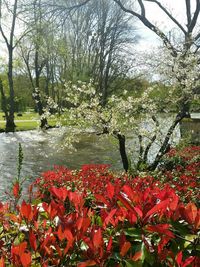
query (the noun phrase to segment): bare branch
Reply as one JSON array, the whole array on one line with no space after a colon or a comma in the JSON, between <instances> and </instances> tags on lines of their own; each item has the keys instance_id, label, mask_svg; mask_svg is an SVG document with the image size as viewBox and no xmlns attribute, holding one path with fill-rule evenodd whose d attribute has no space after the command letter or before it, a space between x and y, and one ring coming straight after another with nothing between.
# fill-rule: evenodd
<instances>
[{"instance_id":1,"label":"bare branch","mask_svg":"<svg viewBox=\"0 0 200 267\"><path fill-rule=\"evenodd\" d=\"M169 146L169 141L173 133L175 128L178 124L185 116L185 114L181 112L176 116L176 117L172 124L168 130L163 142L157 154L153 163L149 166L149 170L155 170L155 169L158 165L162 157L166 154L168 146Z\"/></svg>"},{"instance_id":2,"label":"bare branch","mask_svg":"<svg viewBox=\"0 0 200 267\"><path fill-rule=\"evenodd\" d=\"M171 13L170 15L170 13L161 3L156 0L143 0L147 2L152 2L158 5L169 18L179 27L184 34L185 34L187 33L185 29L183 27L175 18Z\"/></svg>"},{"instance_id":3,"label":"bare branch","mask_svg":"<svg viewBox=\"0 0 200 267\"><path fill-rule=\"evenodd\" d=\"M148 144L147 145L144 152L143 161L146 162L147 162L147 159L149 151L152 146L156 140L157 136L157 133L155 133ZM156 125L157 129L159 127L159 123L156 117L155 117L153 114L152 119Z\"/></svg>"},{"instance_id":4,"label":"bare branch","mask_svg":"<svg viewBox=\"0 0 200 267\"><path fill-rule=\"evenodd\" d=\"M10 33L10 39L9 41L11 50L12 49L14 49L13 44L14 33L16 24L16 16L18 4L18 0L15 0L13 9L12 22Z\"/></svg>"},{"instance_id":5,"label":"bare branch","mask_svg":"<svg viewBox=\"0 0 200 267\"><path fill-rule=\"evenodd\" d=\"M3 30L2 25L2 21L1 23L2 17L2 1L0 1L0 31L4 40L5 40L7 47L9 47L9 43L7 38Z\"/></svg>"},{"instance_id":6,"label":"bare branch","mask_svg":"<svg viewBox=\"0 0 200 267\"><path fill-rule=\"evenodd\" d=\"M14 46L13 45L13 49L16 47L27 34L33 30L31 29L32 30L28 30L23 33L16 42Z\"/></svg>"},{"instance_id":7,"label":"bare branch","mask_svg":"<svg viewBox=\"0 0 200 267\"><path fill-rule=\"evenodd\" d=\"M68 7L65 6L60 4L50 4L48 3L43 5L43 6L47 6L46 5L51 8L53 8L53 13L56 13L57 11L60 12L67 11L65 10L71 11L79 8L85 5L91 1L92 0L85 0L84 2ZM51 12L52 14L52 9Z\"/></svg>"},{"instance_id":8,"label":"bare branch","mask_svg":"<svg viewBox=\"0 0 200 267\"><path fill-rule=\"evenodd\" d=\"M197 22L198 17L200 12L200 0L196 0L196 8L192 19L190 24L188 28L190 34L192 32ZM197 40L196 37L195 40Z\"/></svg>"},{"instance_id":9,"label":"bare branch","mask_svg":"<svg viewBox=\"0 0 200 267\"><path fill-rule=\"evenodd\" d=\"M187 21L188 23L187 24L188 29L191 23L191 4L190 0L185 0L186 7Z\"/></svg>"},{"instance_id":10,"label":"bare branch","mask_svg":"<svg viewBox=\"0 0 200 267\"><path fill-rule=\"evenodd\" d=\"M143 2L141 1L143 0L138 0L138 2L141 8L141 15L144 16L145 16L145 12L146 14L145 9Z\"/></svg>"},{"instance_id":11,"label":"bare branch","mask_svg":"<svg viewBox=\"0 0 200 267\"><path fill-rule=\"evenodd\" d=\"M131 9L126 8L121 2L120 0L112 0L115 2L120 6L123 11L137 17L144 25L160 37L164 43L171 51L172 55L176 57L177 56L177 52L175 48L171 43L167 36L165 35L163 31L162 31L157 27L153 24L144 16L143 15L136 12Z\"/></svg>"},{"instance_id":12,"label":"bare branch","mask_svg":"<svg viewBox=\"0 0 200 267\"><path fill-rule=\"evenodd\" d=\"M7 38L2 28L1 23L0 25L0 31L2 35L2 36L4 39L8 48L10 47L8 46L10 46Z\"/></svg>"},{"instance_id":13,"label":"bare branch","mask_svg":"<svg viewBox=\"0 0 200 267\"><path fill-rule=\"evenodd\" d=\"M80 7L85 5L86 4L90 1L92 0L85 0L85 1L79 4L72 6L69 8L70 10L80 8Z\"/></svg>"}]
</instances>

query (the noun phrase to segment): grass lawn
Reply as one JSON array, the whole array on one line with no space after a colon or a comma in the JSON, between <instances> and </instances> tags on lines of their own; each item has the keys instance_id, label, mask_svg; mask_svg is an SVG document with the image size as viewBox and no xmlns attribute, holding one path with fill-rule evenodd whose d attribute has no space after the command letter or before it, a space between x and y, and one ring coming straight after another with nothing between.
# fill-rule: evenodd
<instances>
[{"instance_id":1,"label":"grass lawn","mask_svg":"<svg viewBox=\"0 0 200 267\"><path fill-rule=\"evenodd\" d=\"M40 123L39 119L39 115L37 113L33 112L26 112L22 113L19 113L23 115L18 117L16 113L15 116L16 131L23 131L36 129L38 128ZM5 122L6 124L4 117L3 118L4 114L3 112L0 112L0 129L5 129ZM54 119L49 119L48 122L50 126L55 126L56 124L56 120Z\"/></svg>"},{"instance_id":2,"label":"grass lawn","mask_svg":"<svg viewBox=\"0 0 200 267\"><path fill-rule=\"evenodd\" d=\"M39 119L39 115L37 113L33 112L22 112L24 113L19 112L21 113L16 113L15 116L15 120L37 120ZM4 113L2 112L0 112L0 121L3 120L4 120ZM22 116L18 116L17 114L22 114Z\"/></svg>"}]
</instances>

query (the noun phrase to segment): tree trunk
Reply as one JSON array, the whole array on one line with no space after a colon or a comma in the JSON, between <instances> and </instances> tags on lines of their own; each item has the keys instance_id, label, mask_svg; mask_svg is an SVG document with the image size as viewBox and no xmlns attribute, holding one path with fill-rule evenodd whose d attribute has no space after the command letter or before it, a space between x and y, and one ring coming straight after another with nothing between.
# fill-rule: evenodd
<instances>
[{"instance_id":1,"label":"tree trunk","mask_svg":"<svg viewBox=\"0 0 200 267\"><path fill-rule=\"evenodd\" d=\"M10 46L9 49L9 55L8 72L7 76L8 75L9 93L10 97L9 104L9 113L7 117L6 118L6 127L5 131L8 132L14 132L15 130L16 124L15 126L14 119L15 106L14 99L14 93L13 76L13 47Z\"/></svg>"},{"instance_id":2,"label":"tree trunk","mask_svg":"<svg viewBox=\"0 0 200 267\"><path fill-rule=\"evenodd\" d=\"M40 89L36 88L33 95L34 95L34 99L37 106L37 110L39 115L40 115L40 128L45 129L47 129L49 127L48 124L46 117L44 116L44 112L42 103L39 90Z\"/></svg>"},{"instance_id":3,"label":"tree trunk","mask_svg":"<svg viewBox=\"0 0 200 267\"><path fill-rule=\"evenodd\" d=\"M122 161L124 170L127 172L129 168L128 158L127 156L125 144L125 136L120 134L115 135L117 136L119 143L119 148Z\"/></svg>"},{"instance_id":4,"label":"tree trunk","mask_svg":"<svg viewBox=\"0 0 200 267\"><path fill-rule=\"evenodd\" d=\"M40 116L40 128L45 129L47 129L49 127L48 124L46 117L44 116L44 112L43 105L41 99L40 92L39 87L40 89L40 77L39 62L38 64L39 59L39 55L37 46L36 44L35 61L35 85L36 87L34 91L34 97L37 107L38 112Z\"/></svg>"},{"instance_id":5,"label":"tree trunk","mask_svg":"<svg viewBox=\"0 0 200 267\"><path fill-rule=\"evenodd\" d=\"M149 167L148 169L151 171L154 171L157 167L160 162L161 158L168 152L169 148L169 142L170 138L173 133L175 128L182 119L186 117L185 111L184 113L180 112L176 117L174 121L169 129L161 146L158 152L154 161Z\"/></svg>"},{"instance_id":6,"label":"tree trunk","mask_svg":"<svg viewBox=\"0 0 200 267\"><path fill-rule=\"evenodd\" d=\"M0 86L1 100L2 100L1 102L3 113L4 111L6 121L7 121L8 115L7 106L7 102L4 92L3 84L1 78L0 81ZM0 129L0 132L4 131Z\"/></svg>"},{"instance_id":7,"label":"tree trunk","mask_svg":"<svg viewBox=\"0 0 200 267\"><path fill-rule=\"evenodd\" d=\"M3 111L5 115L5 120L8 116L7 103L7 101L4 91L2 80L0 78L0 86L1 100L1 105L2 111Z\"/></svg>"}]
</instances>

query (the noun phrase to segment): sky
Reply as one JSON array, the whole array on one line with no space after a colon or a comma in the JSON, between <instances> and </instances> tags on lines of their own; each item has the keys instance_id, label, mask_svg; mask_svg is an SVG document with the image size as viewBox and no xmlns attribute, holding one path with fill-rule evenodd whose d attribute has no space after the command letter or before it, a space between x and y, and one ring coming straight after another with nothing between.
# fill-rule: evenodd
<instances>
[{"instance_id":1,"label":"sky","mask_svg":"<svg viewBox=\"0 0 200 267\"><path fill-rule=\"evenodd\" d=\"M174 28L174 23L170 21L166 15L160 9L155 3L153 3L147 2L149 3L145 3L147 16L150 20L151 21L156 23L160 28L166 32L168 32ZM138 31L141 35L142 38L137 46L137 50L149 50L159 45L160 44L159 39L156 35L155 33L151 32L151 30L147 29L142 23L138 21L137 25ZM186 24L185 18L185 0L161 0L158 2L160 2L169 9L177 20L182 22L182 24ZM195 0L190 1L193 3L192 7L194 10L194 6Z\"/></svg>"},{"instance_id":2,"label":"sky","mask_svg":"<svg viewBox=\"0 0 200 267\"><path fill-rule=\"evenodd\" d=\"M145 27L142 23L137 20L137 26L138 32L141 37L140 41L136 47L136 50L141 51L146 51L151 50L160 44L159 38L155 34ZM145 2L145 4L147 16L150 20L158 24L161 29L168 32L174 27L174 24L169 22L169 20L165 14L158 7L155 3L147 2ZM185 17L185 0L159 0L162 4L168 7L177 19L181 21L182 23L186 23L184 19ZM1 50L4 54L6 50L1 40L3 38L0 38L0 44ZM190 0L193 4L193 8L196 1L194 0Z\"/></svg>"}]
</instances>

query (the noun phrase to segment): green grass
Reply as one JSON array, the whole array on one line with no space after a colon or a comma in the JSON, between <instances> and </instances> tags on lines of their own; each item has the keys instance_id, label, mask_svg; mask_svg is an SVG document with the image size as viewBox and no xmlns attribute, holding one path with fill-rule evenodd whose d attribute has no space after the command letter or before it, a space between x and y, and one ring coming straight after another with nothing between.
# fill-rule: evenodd
<instances>
[{"instance_id":1,"label":"green grass","mask_svg":"<svg viewBox=\"0 0 200 267\"><path fill-rule=\"evenodd\" d=\"M26 112L22 113L19 113L23 115L21 116L17 116L18 113L15 114L15 120L35 120L39 119L39 115L37 113L33 112ZM4 113L2 112L0 112L0 121L3 120L4 120Z\"/></svg>"},{"instance_id":2,"label":"green grass","mask_svg":"<svg viewBox=\"0 0 200 267\"><path fill-rule=\"evenodd\" d=\"M34 112L26 112L21 114L23 115L18 117L16 113L15 116L16 131L24 131L33 130L38 128L40 123L38 114ZM3 116L4 116L4 112L0 112L0 129L1 129L5 130L5 126L6 122ZM48 121L49 125L53 127L56 126L56 119L49 119Z\"/></svg>"}]
</instances>

